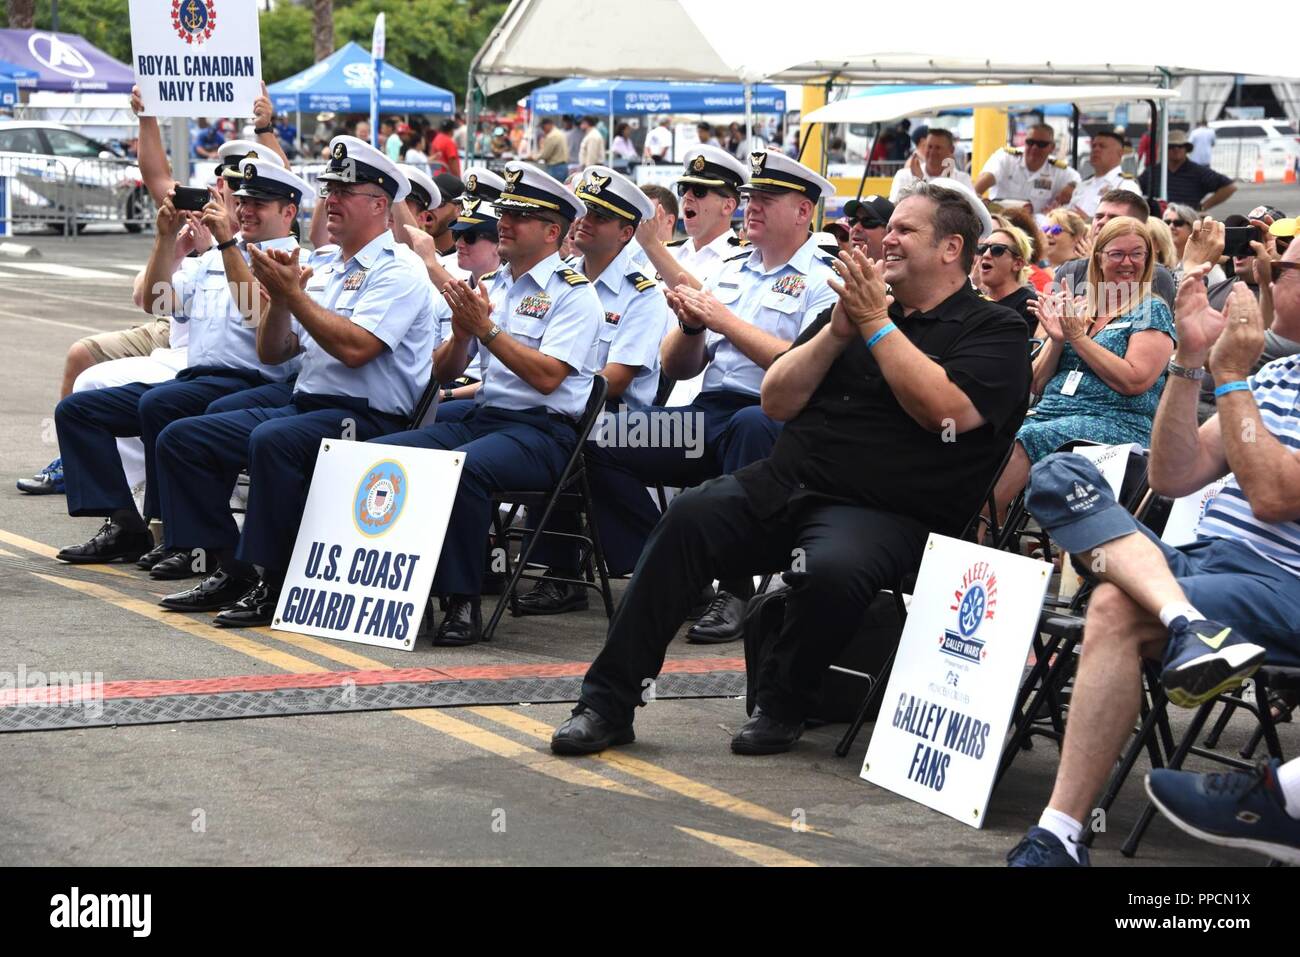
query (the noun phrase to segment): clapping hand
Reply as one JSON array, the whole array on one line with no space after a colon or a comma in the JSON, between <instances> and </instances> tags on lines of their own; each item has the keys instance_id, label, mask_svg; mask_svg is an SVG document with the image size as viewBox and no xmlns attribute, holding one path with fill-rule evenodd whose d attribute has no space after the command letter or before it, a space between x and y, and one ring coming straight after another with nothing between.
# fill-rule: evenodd
<instances>
[{"instance_id":1,"label":"clapping hand","mask_svg":"<svg viewBox=\"0 0 1300 957\"><path fill-rule=\"evenodd\" d=\"M1234 381L1246 379L1256 365L1265 345L1265 330L1262 313L1259 304L1244 282L1234 285L1226 305L1226 321L1210 353L1210 367L1216 377Z\"/></svg>"},{"instance_id":2,"label":"clapping hand","mask_svg":"<svg viewBox=\"0 0 1300 957\"><path fill-rule=\"evenodd\" d=\"M460 280L454 280L444 285L443 293L452 311L452 323L453 335L462 341L483 336L490 330L492 324L491 320L492 306L486 287L481 284L476 291Z\"/></svg>"},{"instance_id":3,"label":"clapping hand","mask_svg":"<svg viewBox=\"0 0 1300 957\"><path fill-rule=\"evenodd\" d=\"M879 273L877 262L869 258L859 246L850 251L840 252L832 265L839 279L828 279L828 285L840 296L836 309L858 328L870 323L887 319L889 307L894 301L883 278Z\"/></svg>"},{"instance_id":4,"label":"clapping hand","mask_svg":"<svg viewBox=\"0 0 1300 957\"><path fill-rule=\"evenodd\" d=\"M1179 363L1190 368L1203 367L1211 348L1222 333L1225 322L1224 315L1210 307L1207 291L1203 280L1212 267L1212 263L1202 262L1185 274L1179 285L1175 301L1175 324L1177 336L1177 354Z\"/></svg>"},{"instance_id":5,"label":"clapping hand","mask_svg":"<svg viewBox=\"0 0 1300 957\"><path fill-rule=\"evenodd\" d=\"M298 265L298 255L296 250L262 250L250 244L247 248L250 255L251 267L256 279L273 301L282 301L305 287L306 280L311 274L311 268L303 268Z\"/></svg>"}]
</instances>

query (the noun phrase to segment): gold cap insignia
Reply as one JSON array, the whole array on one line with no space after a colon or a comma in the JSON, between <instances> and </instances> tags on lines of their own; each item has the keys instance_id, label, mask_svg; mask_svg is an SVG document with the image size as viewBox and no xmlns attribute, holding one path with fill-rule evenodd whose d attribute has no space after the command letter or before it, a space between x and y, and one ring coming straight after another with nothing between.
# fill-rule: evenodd
<instances>
[{"instance_id":1,"label":"gold cap insignia","mask_svg":"<svg viewBox=\"0 0 1300 957\"><path fill-rule=\"evenodd\" d=\"M477 189L477 178L476 174L471 174L467 179L465 185L468 192L475 192Z\"/></svg>"},{"instance_id":2,"label":"gold cap insignia","mask_svg":"<svg viewBox=\"0 0 1300 957\"><path fill-rule=\"evenodd\" d=\"M506 181L505 191L512 192L523 175L523 169L517 169L513 170L507 169L503 174Z\"/></svg>"},{"instance_id":3,"label":"gold cap insignia","mask_svg":"<svg viewBox=\"0 0 1300 957\"><path fill-rule=\"evenodd\" d=\"M697 173L704 171L706 166L706 159L701 155L695 158L692 163L692 170Z\"/></svg>"},{"instance_id":4,"label":"gold cap insignia","mask_svg":"<svg viewBox=\"0 0 1300 957\"><path fill-rule=\"evenodd\" d=\"M751 153L750 162L752 175L757 175L763 172L767 156L766 152L762 151L756 151Z\"/></svg>"},{"instance_id":5,"label":"gold cap insignia","mask_svg":"<svg viewBox=\"0 0 1300 957\"><path fill-rule=\"evenodd\" d=\"M340 142L336 144L333 150L332 155L334 159L339 160L343 159L347 154L346 145Z\"/></svg>"}]
</instances>

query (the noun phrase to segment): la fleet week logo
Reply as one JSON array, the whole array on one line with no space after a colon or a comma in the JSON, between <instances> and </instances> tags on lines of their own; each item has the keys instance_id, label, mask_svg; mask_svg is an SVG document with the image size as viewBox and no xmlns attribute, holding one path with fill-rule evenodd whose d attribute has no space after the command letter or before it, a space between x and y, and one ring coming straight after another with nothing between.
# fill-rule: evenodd
<instances>
[{"instance_id":1,"label":"la fleet week logo","mask_svg":"<svg viewBox=\"0 0 1300 957\"><path fill-rule=\"evenodd\" d=\"M215 28L216 13L214 0L173 0L171 14L172 24L178 36L189 44L200 45L210 38Z\"/></svg>"},{"instance_id":2,"label":"la fleet week logo","mask_svg":"<svg viewBox=\"0 0 1300 957\"><path fill-rule=\"evenodd\" d=\"M940 640L940 650L947 655L976 664L980 664L987 654L984 641L977 637L977 633L984 621L993 619L997 601L997 583L995 575L987 562L977 562L968 569L963 576L959 588L954 591L954 603L949 610L957 612L957 631L946 630Z\"/></svg>"},{"instance_id":3,"label":"la fleet week logo","mask_svg":"<svg viewBox=\"0 0 1300 957\"><path fill-rule=\"evenodd\" d=\"M361 533L368 537L377 537L386 533L394 527L404 507L407 496L408 484L404 470L400 464L391 460L384 460L369 468L358 486L354 496L353 513L354 524Z\"/></svg>"}]
</instances>

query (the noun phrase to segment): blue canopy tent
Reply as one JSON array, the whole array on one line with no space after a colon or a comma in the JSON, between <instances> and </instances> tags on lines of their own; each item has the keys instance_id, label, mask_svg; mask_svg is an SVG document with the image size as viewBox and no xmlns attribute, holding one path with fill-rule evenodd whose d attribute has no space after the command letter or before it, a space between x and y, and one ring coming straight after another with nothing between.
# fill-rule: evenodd
<instances>
[{"instance_id":1,"label":"blue canopy tent","mask_svg":"<svg viewBox=\"0 0 1300 957\"><path fill-rule=\"evenodd\" d=\"M646 113L737 113L745 111L744 85L738 84L715 84L593 79L568 79L536 89L528 97L528 107L535 114L575 114L622 115ZM751 107L752 112L784 114L785 110L785 93L775 86L752 86Z\"/></svg>"},{"instance_id":2,"label":"blue canopy tent","mask_svg":"<svg viewBox=\"0 0 1300 957\"><path fill-rule=\"evenodd\" d=\"M369 112L372 72L370 52L355 42L350 42L303 72L268 86L268 92L276 112L315 112L322 111L365 113ZM381 111L451 114L456 109L452 92L419 80L401 71L390 63L384 63L379 104Z\"/></svg>"}]
</instances>

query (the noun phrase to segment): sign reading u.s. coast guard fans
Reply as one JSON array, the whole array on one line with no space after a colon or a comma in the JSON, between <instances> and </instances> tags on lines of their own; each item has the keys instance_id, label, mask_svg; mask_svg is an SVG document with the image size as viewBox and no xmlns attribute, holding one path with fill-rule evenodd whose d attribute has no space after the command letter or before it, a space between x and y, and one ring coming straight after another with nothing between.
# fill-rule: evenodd
<instances>
[{"instance_id":1,"label":"sign reading u.s. coast guard fans","mask_svg":"<svg viewBox=\"0 0 1300 957\"><path fill-rule=\"evenodd\" d=\"M403 650L412 650L443 542L464 459L462 453L324 439L321 445L300 528L272 626L276 629Z\"/></svg>"},{"instance_id":2,"label":"sign reading u.s. coast guard fans","mask_svg":"<svg viewBox=\"0 0 1300 957\"><path fill-rule=\"evenodd\" d=\"M934 534L929 537L902 637L860 776L975 827L982 826L1012 711L1051 570L1049 564Z\"/></svg>"},{"instance_id":3,"label":"sign reading u.s. coast guard fans","mask_svg":"<svg viewBox=\"0 0 1300 957\"><path fill-rule=\"evenodd\" d=\"M261 91L260 39L257 0L130 0L133 66L146 114L157 116L208 117L221 116L252 117L252 104Z\"/></svg>"}]
</instances>

